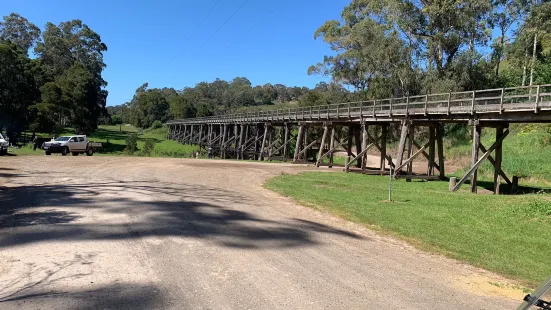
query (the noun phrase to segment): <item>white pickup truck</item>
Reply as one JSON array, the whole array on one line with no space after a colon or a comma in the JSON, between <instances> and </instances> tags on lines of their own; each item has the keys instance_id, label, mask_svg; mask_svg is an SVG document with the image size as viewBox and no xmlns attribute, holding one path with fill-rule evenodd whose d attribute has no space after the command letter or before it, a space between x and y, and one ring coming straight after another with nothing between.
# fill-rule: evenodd
<instances>
[{"instance_id":1,"label":"white pickup truck","mask_svg":"<svg viewBox=\"0 0 551 310\"><path fill-rule=\"evenodd\" d=\"M73 136L62 136L52 140L53 141L45 142L43 143L42 148L45 152L46 155L50 155L53 153L60 153L64 156L70 153L74 156L77 156L84 153L88 156L92 156L96 150L102 147L102 144L100 143L89 142L85 135L75 135Z\"/></svg>"},{"instance_id":2,"label":"white pickup truck","mask_svg":"<svg viewBox=\"0 0 551 310\"><path fill-rule=\"evenodd\" d=\"M0 156L6 155L8 154L8 150L9 142L5 139L1 133L0 134Z\"/></svg>"}]
</instances>

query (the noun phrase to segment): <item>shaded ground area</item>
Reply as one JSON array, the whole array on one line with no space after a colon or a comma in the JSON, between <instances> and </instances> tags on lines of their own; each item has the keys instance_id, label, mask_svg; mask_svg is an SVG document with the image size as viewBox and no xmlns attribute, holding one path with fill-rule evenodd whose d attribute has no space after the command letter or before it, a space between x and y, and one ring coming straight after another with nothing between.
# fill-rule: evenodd
<instances>
[{"instance_id":1,"label":"shaded ground area","mask_svg":"<svg viewBox=\"0 0 551 310\"><path fill-rule=\"evenodd\" d=\"M394 240L381 237L361 227L297 205L260 187L267 178L284 173L295 173L309 168L280 164L263 164L169 159L84 157L11 157L0 161L0 309L171 309L194 308L375 308L425 309L432 307L438 296L447 296L442 305L446 308L512 308L517 301L494 294L473 294L465 284L475 275L500 280L494 276L440 257L425 254Z\"/></svg>"}]
</instances>

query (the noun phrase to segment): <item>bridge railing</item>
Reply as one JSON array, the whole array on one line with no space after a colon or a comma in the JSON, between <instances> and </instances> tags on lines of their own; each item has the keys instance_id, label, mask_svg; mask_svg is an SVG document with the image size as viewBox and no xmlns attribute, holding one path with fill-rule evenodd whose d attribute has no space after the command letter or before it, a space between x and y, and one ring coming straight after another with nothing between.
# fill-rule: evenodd
<instances>
[{"instance_id":1,"label":"bridge railing","mask_svg":"<svg viewBox=\"0 0 551 310\"><path fill-rule=\"evenodd\" d=\"M272 121L295 121L330 120L402 116L415 115L443 115L458 114L499 113L527 111L551 110L551 84L458 92L421 95L397 98L391 98L324 105L320 106L277 109L265 111L231 114L190 119L169 121L168 124L221 123L255 122Z\"/></svg>"}]
</instances>

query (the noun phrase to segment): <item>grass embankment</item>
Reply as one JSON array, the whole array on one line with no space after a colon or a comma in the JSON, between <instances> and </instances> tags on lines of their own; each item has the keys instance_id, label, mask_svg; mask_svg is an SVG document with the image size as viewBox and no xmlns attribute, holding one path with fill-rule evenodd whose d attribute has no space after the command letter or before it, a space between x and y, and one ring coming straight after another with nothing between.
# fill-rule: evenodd
<instances>
[{"instance_id":1,"label":"grass embankment","mask_svg":"<svg viewBox=\"0 0 551 310\"><path fill-rule=\"evenodd\" d=\"M151 156L156 157L190 157L193 152L197 150L197 146L183 145L175 141L166 139L167 132L167 128L163 128L139 131L138 129L132 126L122 126L122 131L118 125L114 126L104 126L99 126L98 130L88 136L89 141L99 142L103 142L103 147L96 155L116 156L123 155L126 147L125 139L131 134L138 133L138 141L137 139L138 151L133 155L140 155L139 151L143 149L146 140L151 139L155 142L155 146ZM43 155L42 151L38 149L33 151L31 143L18 149L10 149L10 153L16 155ZM73 135L70 129L60 135ZM40 135L45 137L48 135Z\"/></svg>"},{"instance_id":2,"label":"grass embankment","mask_svg":"<svg viewBox=\"0 0 551 310\"><path fill-rule=\"evenodd\" d=\"M536 183L551 184L551 147L551 126L543 124L530 124L528 125L512 125L510 135L503 141L503 157L502 168L509 177L515 176L519 176L524 183ZM452 147L445 150L447 159L457 162L458 166L463 167L457 171L456 175L460 177L465 173L470 166L472 147L470 141L466 141L465 144ZM493 166L486 160L480 168L479 173L483 179L493 180ZM491 129L485 129L481 139L483 144L488 148L492 145L495 140L495 131Z\"/></svg>"},{"instance_id":3,"label":"grass embankment","mask_svg":"<svg viewBox=\"0 0 551 310\"><path fill-rule=\"evenodd\" d=\"M388 179L377 176L337 173L304 173L297 175L283 175L269 180L266 185L267 188L293 198L300 203L327 211L342 217L402 238L423 249L436 252L519 280L525 285L534 286L551 274L551 266L548 259L551 255L551 197L544 195L495 196L491 195L474 195L466 192L450 193L446 182L414 182L408 183L402 180L393 182L393 202L388 202Z\"/></svg>"}]
</instances>

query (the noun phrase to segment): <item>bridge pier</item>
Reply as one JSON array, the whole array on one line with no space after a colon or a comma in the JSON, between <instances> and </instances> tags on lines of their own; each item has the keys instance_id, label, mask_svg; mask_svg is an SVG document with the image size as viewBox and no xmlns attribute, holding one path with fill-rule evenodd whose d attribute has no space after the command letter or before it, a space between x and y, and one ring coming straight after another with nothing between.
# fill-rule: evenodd
<instances>
[{"instance_id":1,"label":"bridge pier","mask_svg":"<svg viewBox=\"0 0 551 310\"><path fill-rule=\"evenodd\" d=\"M419 178L418 176L413 176L413 163L415 158L422 154L427 160L427 172L426 176L421 178L426 179L445 179L443 148L443 136L444 134L443 125L439 123L420 123L416 126L408 120L402 121L400 143L398 149L396 161L396 167L394 173L394 178L403 177L409 181L414 178ZM427 128L428 134L428 142L421 144L415 139L415 131L418 126L420 133L423 127ZM438 151L439 164L436 163L436 154ZM439 176L435 176L435 169L439 170ZM407 151L407 155L405 161L403 157ZM405 177L403 172L404 167L406 170ZM414 147L417 149L414 153Z\"/></svg>"},{"instance_id":2,"label":"bridge pier","mask_svg":"<svg viewBox=\"0 0 551 310\"><path fill-rule=\"evenodd\" d=\"M472 166L456 184L452 191L458 191L464 182L470 178L471 192L476 193L477 191L477 178L478 170L483 161L487 159L491 163L494 168L494 178L493 190L496 195L500 193L501 178L512 188L513 184L502 169L502 148L503 140L507 137L510 132L508 123L483 124L483 125L477 120L469 122L473 127ZM480 137L483 127L495 128L496 132L496 138L494 143L488 149L480 142ZM483 152L482 156L478 156L480 151ZM491 155L495 150L495 158Z\"/></svg>"}]
</instances>

